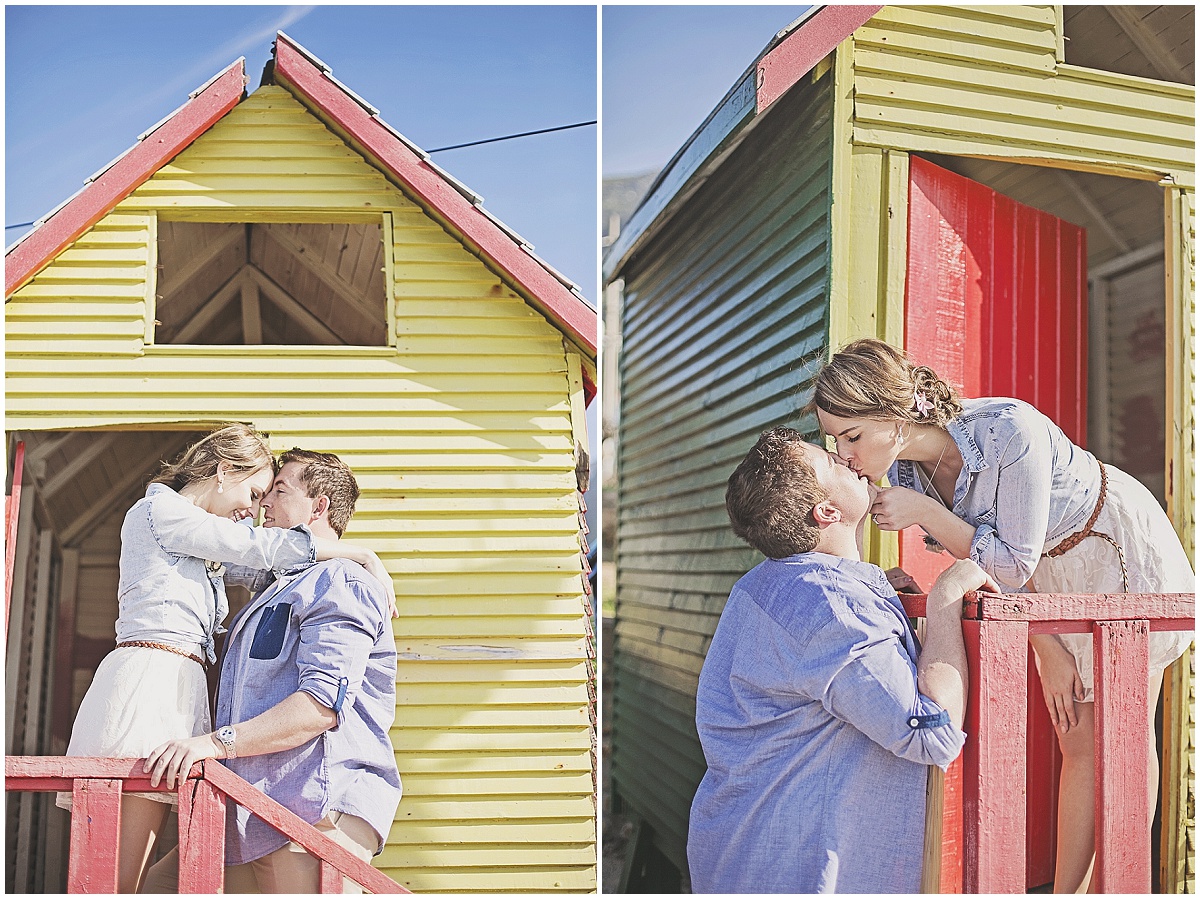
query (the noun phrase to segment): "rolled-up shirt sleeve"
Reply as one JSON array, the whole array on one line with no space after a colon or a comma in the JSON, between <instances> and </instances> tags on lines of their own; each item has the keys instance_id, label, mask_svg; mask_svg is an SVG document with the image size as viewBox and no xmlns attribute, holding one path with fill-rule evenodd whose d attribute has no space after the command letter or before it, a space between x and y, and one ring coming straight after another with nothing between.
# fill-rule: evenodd
<instances>
[{"instance_id":1,"label":"rolled-up shirt sleeve","mask_svg":"<svg viewBox=\"0 0 1200 899\"><path fill-rule=\"evenodd\" d=\"M299 671L299 690L308 693L323 705L337 714L337 727L342 724L360 689L371 652L387 620L384 600L379 589L371 586L365 570L361 580L348 575L345 566L328 568L320 577L328 582L317 585L313 602L304 612L300 625L300 644L297 656Z\"/></svg>"},{"instance_id":2,"label":"rolled-up shirt sleeve","mask_svg":"<svg viewBox=\"0 0 1200 899\"><path fill-rule=\"evenodd\" d=\"M999 454L994 522L983 522L977 525L968 556L1001 584L1013 588L1021 587L1030 579L1043 551L1049 518L1053 455L1048 432L1041 427L1016 431Z\"/></svg>"},{"instance_id":3,"label":"rolled-up shirt sleeve","mask_svg":"<svg viewBox=\"0 0 1200 899\"><path fill-rule=\"evenodd\" d=\"M151 531L162 551L179 556L187 556L220 563L228 563L259 570L286 569L315 562L315 546L311 533L302 525L292 529L253 527L208 513L177 495L160 495L146 506Z\"/></svg>"},{"instance_id":4,"label":"rolled-up shirt sleeve","mask_svg":"<svg viewBox=\"0 0 1200 899\"><path fill-rule=\"evenodd\" d=\"M900 632L869 621L838 619L825 626L809 643L810 651L820 654L824 663L813 669L824 672L820 695L821 703L831 715L852 725L873 741L898 757L921 764L937 766L945 770L958 755L965 741L965 734L951 722L948 713L933 700L918 692L916 666L906 651Z\"/></svg>"}]
</instances>

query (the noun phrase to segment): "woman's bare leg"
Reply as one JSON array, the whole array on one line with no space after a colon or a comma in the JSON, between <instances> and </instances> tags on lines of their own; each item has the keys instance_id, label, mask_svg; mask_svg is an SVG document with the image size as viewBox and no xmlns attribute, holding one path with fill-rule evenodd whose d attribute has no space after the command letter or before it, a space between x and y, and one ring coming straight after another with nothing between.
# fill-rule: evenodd
<instances>
[{"instance_id":1,"label":"woman's bare leg","mask_svg":"<svg viewBox=\"0 0 1200 899\"><path fill-rule=\"evenodd\" d=\"M1065 734L1056 731L1063 758L1059 789L1054 893L1086 892L1095 846L1094 751L1095 727L1094 702L1075 702L1078 723Z\"/></svg>"},{"instance_id":2,"label":"woman's bare leg","mask_svg":"<svg viewBox=\"0 0 1200 899\"><path fill-rule=\"evenodd\" d=\"M170 808L168 804L136 796L124 795L121 803L120 844L118 878L118 893L134 893L138 892L157 839L166 821Z\"/></svg>"}]
</instances>

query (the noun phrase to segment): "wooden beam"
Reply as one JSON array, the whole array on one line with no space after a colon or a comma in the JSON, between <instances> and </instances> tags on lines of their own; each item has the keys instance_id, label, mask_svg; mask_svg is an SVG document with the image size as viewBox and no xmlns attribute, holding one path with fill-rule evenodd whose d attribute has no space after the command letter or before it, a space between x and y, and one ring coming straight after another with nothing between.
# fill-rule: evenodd
<instances>
[{"instance_id":1,"label":"wooden beam","mask_svg":"<svg viewBox=\"0 0 1200 899\"><path fill-rule=\"evenodd\" d=\"M171 274L170 280L160 285L158 296L166 301L181 287L198 276L202 270L223 253L244 240L244 228L230 227L228 232L200 250L184 262L183 266Z\"/></svg>"},{"instance_id":2,"label":"wooden beam","mask_svg":"<svg viewBox=\"0 0 1200 899\"><path fill-rule=\"evenodd\" d=\"M74 481L77 476L103 454L108 451L119 436L119 432L109 432L98 436L93 434L90 444L79 453L73 457L71 461L61 469L49 480L44 483L42 489L44 499L48 499L61 488Z\"/></svg>"},{"instance_id":3,"label":"wooden beam","mask_svg":"<svg viewBox=\"0 0 1200 899\"><path fill-rule=\"evenodd\" d=\"M35 445L29 446L26 457L26 462L32 465L38 463L45 462L48 456L62 448L74 437L81 432L77 431L69 431L64 433L39 435L42 439Z\"/></svg>"},{"instance_id":4,"label":"wooden beam","mask_svg":"<svg viewBox=\"0 0 1200 899\"><path fill-rule=\"evenodd\" d=\"M134 467L99 499L93 503L66 528L60 536L60 543L64 546L69 546L99 520L112 511L113 504L148 477L148 472L140 467ZM158 456L163 450L173 448L178 440L163 440L154 455Z\"/></svg>"},{"instance_id":5,"label":"wooden beam","mask_svg":"<svg viewBox=\"0 0 1200 899\"><path fill-rule=\"evenodd\" d=\"M232 300L240 288L240 271L226 281L200 308L193 316L173 337L169 342L177 344L188 343L203 331Z\"/></svg>"},{"instance_id":6,"label":"wooden beam","mask_svg":"<svg viewBox=\"0 0 1200 899\"><path fill-rule=\"evenodd\" d=\"M1113 258L1090 269L1088 273L1089 280L1105 279L1145 265L1164 257L1165 242L1159 241L1132 250L1121 256Z\"/></svg>"},{"instance_id":7,"label":"wooden beam","mask_svg":"<svg viewBox=\"0 0 1200 899\"><path fill-rule=\"evenodd\" d=\"M296 260L351 308L362 316L374 327L383 327L387 324L382 320L383 308L374 308L362 300L361 291L349 282L288 233L280 229L268 229L264 227L259 229L259 233L264 235Z\"/></svg>"},{"instance_id":8,"label":"wooden beam","mask_svg":"<svg viewBox=\"0 0 1200 899\"><path fill-rule=\"evenodd\" d=\"M1096 621L1094 629L1095 737L1095 780L1096 852L1094 885L1098 893L1147 894L1151 889L1151 828L1147 772L1149 768L1152 715L1148 707L1149 629L1145 620Z\"/></svg>"},{"instance_id":9,"label":"wooden beam","mask_svg":"<svg viewBox=\"0 0 1200 899\"><path fill-rule=\"evenodd\" d=\"M14 748L12 743L18 670L22 649L21 637L24 629L24 619L27 602L27 584L30 561L35 534L35 491L32 484L25 486L22 491L16 535L15 555L12 582L12 601L6 638L5 697L5 753L11 753Z\"/></svg>"},{"instance_id":10,"label":"wooden beam","mask_svg":"<svg viewBox=\"0 0 1200 899\"><path fill-rule=\"evenodd\" d=\"M263 341L261 314L258 286L253 278L248 275L249 266L244 266L241 272L240 285L242 329L245 345L261 345Z\"/></svg>"},{"instance_id":11,"label":"wooden beam","mask_svg":"<svg viewBox=\"0 0 1200 899\"><path fill-rule=\"evenodd\" d=\"M245 269L256 282L267 299L285 312L292 318L319 343L333 345L345 345L345 341L318 319L258 268L248 264Z\"/></svg>"},{"instance_id":12,"label":"wooden beam","mask_svg":"<svg viewBox=\"0 0 1200 899\"><path fill-rule=\"evenodd\" d=\"M1096 204L1084 187L1073 174L1064 169L1053 169L1057 176L1067 187L1073 197L1083 208L1095 226L1099 228L1122 254L1128 253L1130 249L1129 243L1123 237L1110 223L1107 216Z\"/></svg>"},{"instance_id":13,"label":"wooden beam","mask_svg":"<svg viewBox=\"0 0 1200 899\"><path fill-rule=\"evenodd\" d=\"M1147 25L1139 13L1143 9L1147 11L1154 9L1153 6L1140 7L1136 6L1103 6L1143 55L1162 80L1182 84L1190 83L1187 73L1177 61L1171 51Z\"/></svg>"},{"instance_id":14,"label":"wooden beam","mask_svg":"<svg viewBox=\"0 0 1200 899\"><path fill-rule=\"evenodd\" d=\"M122 781L117 779L78 780L74 782L72 816L70 864L68 874L68 893L118 893L118 851Z\"/></svg>"},{"instance_id":15,"label":"wooden beam","mask_svg":"<svg viewBox=\"0 0 1200 899\"><path fill-rule=\"evenodd\" d=\"M70 737L75 662L76 616L80 563L80 552L76 547L62 550L62 578L57 611L57 627L54 671L53 696L51 707L51 736L49 750L51 754L64 754Z\"/></svg>"}]
</instances>

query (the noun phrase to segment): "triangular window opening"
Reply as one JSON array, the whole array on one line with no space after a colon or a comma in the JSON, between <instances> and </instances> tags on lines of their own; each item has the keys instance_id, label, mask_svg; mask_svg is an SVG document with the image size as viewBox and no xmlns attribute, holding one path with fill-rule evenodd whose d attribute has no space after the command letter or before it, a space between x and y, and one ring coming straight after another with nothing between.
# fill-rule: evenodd
<instances>
[{"instance_id":1,"label":"triangular window opening","mask_svg":"<svg viewBox=\"0 0 1200 899\"><path fill-rule=\"evenodd\" d=\"M382 346L387 344L383 228L380 222L326 223L271 223L158 221L158 266L154 343L159 344L249 345L329 345Z\"/></svg>"}]
</instances>

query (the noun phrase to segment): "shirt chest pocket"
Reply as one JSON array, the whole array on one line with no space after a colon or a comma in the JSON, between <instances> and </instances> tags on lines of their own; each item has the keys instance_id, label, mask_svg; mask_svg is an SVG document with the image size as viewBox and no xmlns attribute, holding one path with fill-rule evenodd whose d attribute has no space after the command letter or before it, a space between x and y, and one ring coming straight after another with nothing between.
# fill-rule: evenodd
<instances>
[{"instance_id":1,"label":"shirt chest pocket","mask_svg":"<svg viewBox=\"0 0 1200 899\"><path fill-rule=\"evenodd\" d=\"M265 610L257 626L248 657L255 659L273 659L278 657L282 650L287 630L292 605L288 603L280 603Z\"/></svg>"}]
</instances>

